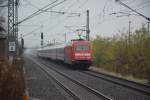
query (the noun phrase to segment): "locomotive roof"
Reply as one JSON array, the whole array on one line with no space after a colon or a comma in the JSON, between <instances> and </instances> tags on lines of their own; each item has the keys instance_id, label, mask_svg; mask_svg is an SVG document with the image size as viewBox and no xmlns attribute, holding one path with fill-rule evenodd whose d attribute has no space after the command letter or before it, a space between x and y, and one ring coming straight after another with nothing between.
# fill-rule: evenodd
<instances>
[{"instance_id":1,"label":"locomotive roof","mask_svg":"<svg viewBox=\"0 0 150 100\"><path fill-rule=\"evenodd\" d=\"M81 39L76 39L72 40L70 42L66 43L57 44L49 46L39 48L38 51L43 50L53 49L56 48L54 49L60 48L64 48L62 47L68 46L72 44L76 44L80 42L89 43L89 41Z\"/></svg>"},{"instance_id":2,"label":"locomotive roof","mask_svg":"<svg viewBox=\"0 0 150 100\"><path fill-rule=\"evenodd\" d=\"M61 43L63 44L59 44L48 46L39 48L38 50L44 50L57 48L62 48L66 46L68 44L64 43Z\"/></svg>"},{"instance_id":3,"label":"locomotive roof","mask_svg":"<svg viewBox=\"0 0 150 100\"><path fill-rule=\"evenodd\" d=\"M79 39L75 40L77 39L71 41L74 43L75 43L75 44L80 42L89 43L89 41L81 39Z\"/></svg>"}]
</instances>

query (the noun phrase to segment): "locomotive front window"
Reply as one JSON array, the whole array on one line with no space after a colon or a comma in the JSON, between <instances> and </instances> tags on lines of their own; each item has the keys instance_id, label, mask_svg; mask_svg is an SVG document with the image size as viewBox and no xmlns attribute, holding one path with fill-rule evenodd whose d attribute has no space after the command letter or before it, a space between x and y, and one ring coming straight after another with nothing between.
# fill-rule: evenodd
<instances>
[{"instance_id":1,"label":"locomotive front window","mask_svg":"<svg viewBox=\"0 0 150 100\"><path fill-rule=\"evenodd\" d=\"M90 46L84 45L79 45L76 47L76 51L83 51L91 49L88 47Z\"/></svg>"}]
</instances>

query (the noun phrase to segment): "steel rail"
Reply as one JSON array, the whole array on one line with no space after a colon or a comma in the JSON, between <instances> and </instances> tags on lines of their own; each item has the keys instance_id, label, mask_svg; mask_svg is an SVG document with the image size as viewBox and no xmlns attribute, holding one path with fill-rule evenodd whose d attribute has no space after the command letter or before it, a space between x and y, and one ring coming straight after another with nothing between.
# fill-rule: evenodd
<instances>
[{"instance_id":1,"label":"steel rail","mask_svg":"<svg viewBox=\"0 0 150 100\"><path fill-rule=\"evenodd\" d=\"M89 75L95 77L99 78L112 83L119 85L123 87L125 87L129 89L131 89L135 91L140 92L147 95L150 95L150 87L149 85L146 85L134 82L135 81L132 81L118 77L113 76L111 75L98 72L97 72L93 70L90 70L86 71L79 71L81 72ZM147 88L147 89L139 88L137 87L142 87ZM100 75L95 75L95 73L98 74ZM128 84L124 82L126 82L130 83ZM104 77L102 77L103 74ZM56 66L55 63L54 65ZM148 88L149 90L147 90ZM91 73L88 73L89 72ZM113 79L110 79L111 78ZM117 80L114 80L115 79Z\"/></svg>"},{"instance_id":2,"label":"steel rail","mask_svg":"<svg viewBox=\"0 0 150 100\"><path fill-rule=\"evenodd\" d=\"M98 72L91 70L87 71L82 71L82 73L84 73L94 77L96 77L109 82L120 85L121 86L134 90L139 91L137 92L141 92L147 95L150 95L150 91L140 88L137 87L138 85L139 87L141 86L144 87L148 89L149 87L149 90L150 90L150 87L150 86L146 85L145 85L131 81L117 77L110 75ZM128 84L124 82L126 82L130 83ZM134 85L130 85L133 84L134 84ZM137 85L137 86L134 86L136 85ZM96 75L97 74L99 75Z\"/></svg>"},{"instance_id":3,"label":"steel rail","mask_svg":"<svg viewBox=\"0 0 150 100\"><path fill-rule=\"evenodd\" d=\"M78 96L74 94L71 90L66 87L54 77L50 74L48 70L44 68L42 64L38 63L38 62L31 58L28 59L32 59L30 60L34 61L34 63L38 64L41 70L44 70L42 71L46 72L46 74L50 77L62 88L74 99L77 100L81 100Z\"/></svg>"},{"instance_id":4,"label":"steel rail","mask_svg":"<svg viewBox=\"0 0 150 100\"><path fill-rule=\"evenodd\" d=\"M80 82L76 80L75 80L67 75L59 71L54 68L50 67L47 67L59 74L63 76L71 81L76 84L82 87L88 91L94 94L104 100L114 100L109 97L103 94L97 90L94 89L88 86L87 86ZM42 63L43 65L47 66L49 66L44 63ZM56 66L56 65L51 63L51 65Z\"/></svg>"}]
</instances>

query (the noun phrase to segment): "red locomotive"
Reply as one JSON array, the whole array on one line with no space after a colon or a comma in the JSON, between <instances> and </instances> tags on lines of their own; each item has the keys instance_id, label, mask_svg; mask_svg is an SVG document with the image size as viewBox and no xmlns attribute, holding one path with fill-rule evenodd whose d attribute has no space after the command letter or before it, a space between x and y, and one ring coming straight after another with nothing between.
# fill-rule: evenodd
<instances>
[{"instance_id":1,"label":"red locomotive","mask_svg":"<svg viewBox=\"0 0 150 100\"><path fill-rule=\"evenodd\" d=\"M76 40L71 40L71 42L67 44L52 45L52 46L40 48L38 51L38 56L46 58L49 58L55 60L60 60L64 62L65 63L72 65L77 65L76 67L88 68L92 63L93 59L91 49L91 45L89 41L81 39L74 39Z\"/></svg>"}]
</instances>

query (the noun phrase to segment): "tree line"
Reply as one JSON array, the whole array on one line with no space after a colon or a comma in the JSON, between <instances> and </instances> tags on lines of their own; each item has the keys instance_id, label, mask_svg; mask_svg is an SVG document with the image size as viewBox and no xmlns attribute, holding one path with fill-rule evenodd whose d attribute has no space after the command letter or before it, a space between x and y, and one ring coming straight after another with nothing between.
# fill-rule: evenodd
<instances>
[{"instance_id":1,"label":"tree line","mask_svg":"<svg viewBox=\"0 0 150 100\"><path fill-rule=\"evenodd\" d=\"M94 52L93 56L95 57L94 64L94 65L103 69L124 75L130 75L139 78L145 78L149 80L150 80L150 34L147 30L146 28L142 27L131 34L127 33L123 33L120 35L113 36L112 38L107 38L99 36L96 36L96 38L92 40L92 43Z\"/></svg>"}]
</instances>

